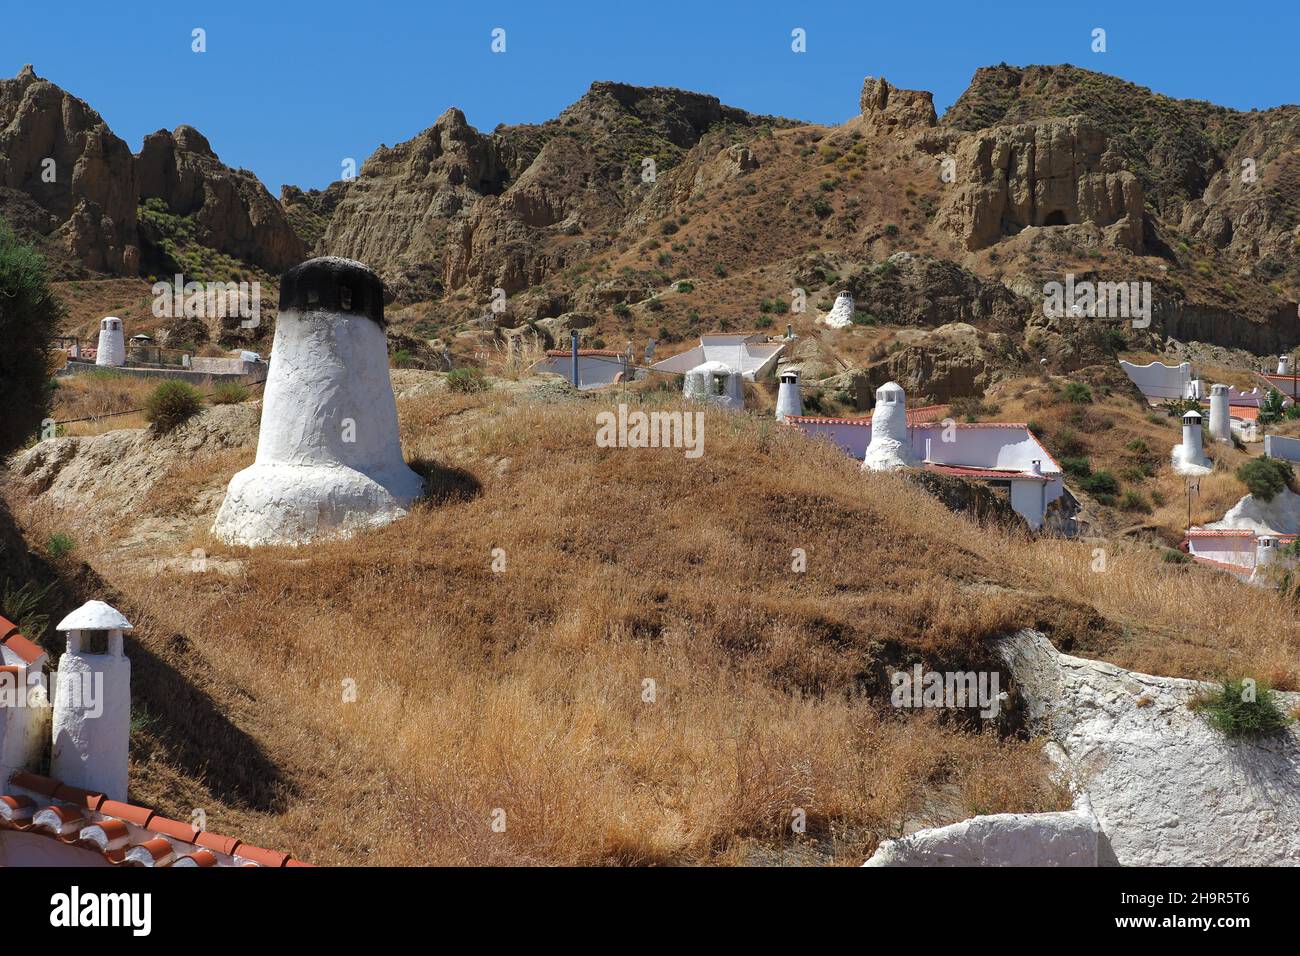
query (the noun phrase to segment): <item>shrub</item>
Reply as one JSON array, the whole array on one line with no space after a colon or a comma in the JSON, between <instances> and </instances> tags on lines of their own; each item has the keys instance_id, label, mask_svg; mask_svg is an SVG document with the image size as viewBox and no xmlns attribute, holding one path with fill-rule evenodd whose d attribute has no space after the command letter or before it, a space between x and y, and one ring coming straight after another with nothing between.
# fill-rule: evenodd
<instances>
[{"instance_id":1,"label":"shrub","mask_svg":"<svg viewBox=\"0 0 1300 956\"><path fill-rule=\"evenodd\" d=\"M50 288L45 261L34 248L19 241L0 218L0 344L0 407L5 412L0 417L0 459L38 433L42 422L49 414L48 350L64 309Z\"/></svg>"},{"instance_id":2,"label":"shrub","mask_svg":"<svg viewBox=\"0 0 1300 956\"><path fill-rule=\"evenodd\" d=\"M1246 462L1237 469L1236 477L1245 484L1252 495L1259 500L1266 502L1270 501L1285 488L1294 485L1294 475L1289 464L1279 459L1264 456Z\"/></svg>"},{"instance_id":3,"label":"shrub","mask_svg":"<svg viewBox=\"0 0 1300 956\"><path fill-rule=\"evenodd\" d=\"M676 292L684 294L692 292L695 288L692 282L688 281L679 281L676 285Z\"/></svg>"},{"instance_id":4,"label":"shrub","mask_svg":"<svg viewBox=\"0 0 1300 956\"><path fill-rule=\"evenodd\" d=\"M1132 491L1127 491L1120 499L1119 506L1122 510L1131 511L1136 511L1144 513L1150 513L1152 509L1145 499L1139 493Z\"/></svg>"},{"instance_id":5,"label":"shrub","mask_svg":"<svg viewBox=\"0 0 1300 956\"><path fill-rule=\"evenodd\" d=\"M145 402L145 418L152 426L155 434L164 434L171 431L185 422L201 410L203 403L203 396L194 387L180 380L168 380L159 384L147 398Z\"/></svg>"},{"instance_id":6,"label":"shrub","mask_svg":"<svg viewBox=\"0 0 1300 956\"><path fill-rule=\"evenodd\" d=\"M1079 485L1084 491L1097 496L1113 496L1119 491L1119 483L1109 472L1102 470L1093 473L1082 480Z\"/></svg>"},{"instance_id":7,"label":"shrub","mask_svg":"<svg viewBox=\"0 0 1300 956\"><path fill-rule=\"evenodd\" d=\"M447 385L450 390L469 394L484 391L490 387L481 370L476 367L463 367L451 370L447 376Z\"/></svg>"},{"instance_id":8,"label":"shrub","mask_svg":"<svg viewBox=\"0 0 1300 956\"><path fill-rule=\"evenodd\" d=\"M679 227L677 223L672 221L665 221L660 225L660 230L663 235L672 235L678 232Z\"/></svg>"},{"instance_id":9,"label":"shrub","mask_svg":"<svg viewBox=\"0 0 1300 956\"><path fill-rule=\"evenodd\" d=\"M1223 682L1217 690L1206 690L1191 699L1189 706L1215 730L1230 738L1250 738L1267 736L1281 732L1292 722L1281 710L1269 685L1244 679Z\"/></svg>"},{"instance_id":10,"label":"shrub","mask_svg":"<svg viewBox=\"0 0 1300 956\"><path fill-rule=\"evenodd\" d=\"M833 206L825 199L820 197L813 202L812 207L814 214L819 218L827 218L833 213Z\"/></svg>"},{"instance_id":11,"label":"shrub","mask_svg":"<svg viewBox=\"0 0 1300 956\"><path fill-rule=\"evenodd\" d=\"M47 544L47 551L50 557L57 559L65 556L75 549L75 540L64 532L57 532L50 535Z\"/></svg>"},{"instance_id":12,"label":"shrub","mask_svg":"<svg viewBox=\"0 0 1300 956\"><path fill-rule=\"evenodd\" d=\"M214 405L237 404L246 401L250 396L250 390L242 383L235 381L226 381L217 385L209 399L210 403Z\"/></svg>"},{"instance_id":13,"label":"shrub","mask_svg":"<svg viewBox=\"0 0 1300 956\"><path fill-rule=\"evenodd\" d=\"M1167 548L1163 550L1162 559L1163 563L1176 564L1185 564L1190 563L1191 559L1187 553L1171 548Z\"/></svg>"},{"instance_id":14,"label":"shrub","mask_svg":"<svg viewBox=\"0 0 1300 956\"><path fill-rule=\"evenodd\" d=\"M631 310L627 303L623 302L619 302L614 305L612 311L617 316L625 318L631 314Z\"/></svg>"},{"instance_id":15,"label":"shrub","mask_svg":"<svg viewBox=\"0 0 1300 956\"><path fill-rule=\"evenodd\" d=\"M1062 456L1059 463L1066 473L1077 478L1086 478L1092 474L1090 460L1085 456Z\"/></svg>"},{"instance_id":16,"label":"shrub","mask_svg":"<svg viewBox=\"0 0 1300 956\"><path fill-rule=\"evenodd\" d=\"M1064 389L1064 397L1070 402L1079 404L1088 403L1092 401L1091 391L1086 384L1078 382L1068 382Z\"/></svg>"}]
</instances>

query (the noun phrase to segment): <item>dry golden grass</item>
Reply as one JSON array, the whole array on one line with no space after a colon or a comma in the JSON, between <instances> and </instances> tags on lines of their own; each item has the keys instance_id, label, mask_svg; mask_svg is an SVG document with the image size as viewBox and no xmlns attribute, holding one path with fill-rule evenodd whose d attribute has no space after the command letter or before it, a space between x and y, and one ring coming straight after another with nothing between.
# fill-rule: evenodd
<instances>
[{"instance_id":1,"label":"dry golden grass","mask_svg":"<svg viewBox=\"0 0 1300 956\"><path fill-rule=\"evenodd\" d=\"M883 837L979 812L1056 809L1069 799L1048 777L1037 744L889 708L886 667L918 662L937 670L993 667L992 639L1027 625L1125 664L1168 673L1265 672L1277 687L1295 686L1300 614L1273 594L1248 589L1229 578L1161 564L1158 550L1136 544L1112 550L1105 573L1093 572L1093 543L1041 540L979 528L893 475L863 474L853 461L768 420L708 412L703 458L688 461L680 450L597 449L594 416L621 396L530 406L497 388L474 397L439 391L400 404L405 451L431 471L438 501L379 531L296 549L231 550L207 536L205 515L175 553L202 547L214 561L242 561L242 574L127 574L87 553L135 622L136 703L154 717L133 744L132 797L176 815L204 806L212 827L322 863L627 863L860 862ZM206 488L204 473L233 472L243 460L233 452L176 476L176 495L150 504L188 514L183 488ZM621 400L665 403L663 394L628 388ZM794 809L807 813L808 835L790 834ZM791 572L792 548L807 550L807 572Z\"/></svg>"}]
</instances>

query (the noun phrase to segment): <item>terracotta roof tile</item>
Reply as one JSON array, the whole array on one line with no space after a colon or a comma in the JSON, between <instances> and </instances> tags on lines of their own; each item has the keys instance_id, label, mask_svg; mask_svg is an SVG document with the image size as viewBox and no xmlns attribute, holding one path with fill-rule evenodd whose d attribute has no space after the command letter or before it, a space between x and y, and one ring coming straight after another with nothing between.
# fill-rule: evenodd
<instances>
[{"instance_id":1,"label":"terracotta roof tile","mask_svg":"<svg viewBox=\"0 0 1300 956\"><path fill-rule=\"evenodd\" d=\"M105 795L84 790L61 783L53 795L55 799L68 803L74 804L83 809L98 810L100 806L106 799Z\"/></svg>"},{"instance_id":2,"label":"terracotta roof tile","mask_svg":"<svg viewBox=\"0 0 1300 956\"><path fill-rule=\"evenodd\" d=\"M200 831L191 824L178 822L155 814L148 824L148 828L153 831L192 844L196 842Z\"/></svg>"},{"instance_id":3,"label":"terracotta roof tile","mask_svg":"<svg viewBox=\"0 0 1300 956\"><path fill-rule=\"evenodd\" d=\"M163 837L157 837L131 847L125 854L125 862L146 866L164 866L171 862L176 855L171 843Z\"/></svg>"},{"instance_id":4,"label":"terracotta roof tile","mask_svg":"<svg viewBox=\"0 0 1300 956\"><path fill-rule=\"evenodd\" d=\"M100 813L126 821L140 827L147 827L156 813L152 810L112 800L105 800L98 809Z\"/></svg>"},{"instance_id":5,"label":"terracotta roof tile","mask_svg":"<svg viewBox=\"0 0 1300 956\"><path fill-rule=\"evenodd\" d=\"M2 616L0 616L0 642L19 630L15 624Z\"/></svg>"},{"instance_id":6,"label":"terracotta roof tile","mask_svg":"<svg viewBox=\"0 0 1300 956\"><path fill-rule=\"evenodd\" d=\"M14 633L0 641L4 646L15 653L28 664L33 664L46 653L38 646L19 633Z\"/></svg>"},{"instance_id":7,"label":"terracotta roof tile","mask_svg":"<svg viewBox=\"0 0 1300 956\"><path fill-rule=\"evenodd\" d=\"M270 850L242 843L235 852L236 857L251 861L265 867L284 867L289 858L288 854Z\"/></svg>"},{"instance_id":8,"label":"terracotta roof tile","mask_svg":"<svg viewBox=\"0 0 1300 956\"><path fill-rule=\"evenodd\" d=\"M199 833L195 841L198 846L217 851L226 855L233 855L241 843L238 839L204 831Z\"/></svg>"},{"instance_id":9,"label":"terracotta roof tile","mask_svg":"<svg viewBox=\"0 0 1300 956\"><path fill-rule=\"evenodd\" d=\"M193 853L178 857L173 863L172 867L217 867L217 859L211 851L201 849Z\"/></svg>"},{"instance_id":10,"label":"terracotta roof tile","mask_svg":"<svg viewBox=\"0 0 1300 956\"><path fill-rule=\"evenodd\" d=\"M9 783L13 786L53 798L62 783L56 780L36 774L24 771L19 771L11 775Z\"/></svg>"}]
</instances>

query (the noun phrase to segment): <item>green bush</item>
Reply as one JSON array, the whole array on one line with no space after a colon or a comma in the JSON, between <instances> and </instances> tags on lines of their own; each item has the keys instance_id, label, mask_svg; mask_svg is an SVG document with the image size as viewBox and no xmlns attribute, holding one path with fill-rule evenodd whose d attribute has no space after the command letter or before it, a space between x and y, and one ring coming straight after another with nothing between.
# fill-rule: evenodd
<instances>
[{"instance_id":1,"label":"green bush","mask_svg":"<svg viewBox=\"0 0 1300 956\"><path fill-rule=\"evenodd\" d=\"M48 417L50 400L48 352L64 309L51 290L45 261L34 248L19 241L4 222L0 219L0 344L0 410L0 459L39 434L43 420Z\"/></svg>"},{"instance_id":2,"label":"green bush","mask_svg":"<svg viewBox=\"0 0 1300 956\"><path fill-rule=\"evenodd\" d=\"M1085 456L1062 456L1059 461L1062 468L1066 473L1076 478L1086 478L1092 474L1090 460Z\"/></svg>"},{"instance_id":3,"label":"green bush","mask_svg":"<svg viewBox=\"0 0 1300 956\"><path fill-rule=\"evenodd\" d=\"M1091 391L1086 384L1078 382L1068 382L1064 389L1064 397L1070 402L1079 404L1088 403L1092 401Z\"/></svg>"},{"instance_id":4,"label":"green bush","mask_svg":"<svg viewBox=\"0 0 1300 956\"><path fill-rule=\"evenodd\" d=\"M1271 688L1266 684L1240 679L1223 682L1217 690L1206 690L1192 699L1188 705L1214 729L1230 738L1255 738L1279 733L1292 722L1282 711Z\"/></svg>"},{"instance_id":5,"label":"green bush","mask_svg":"<svg viewBox=\"0 0 1300 956\"><path fill-rule=\"evenodd\" d=\"M1264 456L1243 463L1236 471L1236 477L1245 484L1252 495L1259 500L1266 502L1270 501L1285 488L1294 486L1294 476L1290 464L1279 459Z\"/></svg>"},{"instance_id":6,"label":"green bush","mask_svg":"<svg viewBox=\"0 0 1300 956\"><path fill-rule=\"evenodd\" d=\"M1187 553L1171 548L1165 548L1162 557L1163 563L1178 564L1185 564L1190 563L1191 558Z\"/></svg>"},{"instance_id":7,"label":"green bush","mask_svg":"<svg viewBox=\"0 0 1300 956\"><path fill-rule=\"evenodd\" d=\"M695 288L693 283L689 281L683 280L676 283L676 290L678 293L685 294L692 292Z\"/></svg>"},{"instance_id":8,"label":"green bush","mask_svg":"<svg viewBox=\"0 0 1300 956\"><path fill-rule=\"evenodd\" d=\"M212 405L238 404L244 402L250 397L250 391L248 387L238 381L227 381L217 384L209 400Z\"/></svg>"},{"instance_id":9,"label":"green bush","mask_svg":"<svg viewBox=\"0 0 1300 956\"><path fill-rule=\"evenodd\" d=\"M178 427L200 411L203 404L203 397L194 387L180 380L169 380L160 383L148 397L145 403L145 416L152 426L156 434L164 434Z\"/></svg>"},{"instance_id":10,"label":"green bush","mask_svg":"<svg viewBox=\"0 0 1300 956\"><path fill-rule=\"evenodd\" d=\"M1109 472L1102 470L1093 473L1082 480L1079 485L1084 491L1097 496L1105 495L1111 497L1119 491L1119 483Z\"/></svg>"},{"instance_id":11,"label":"green bush","mask_svg":"<svg viewBox=\"0 0 1300 956\"><path fill-rule=\"evenodd\" d=\"M1262 402L1257 417L1258 423L1262 425L1274 424L1282 419L1286 413L1283 395L1274 387L1269 392Z\"/></svg>"},{"instance_id":12,"label":"green bush","mask_svg":"<svg viewBox=\"0 0 1300 956\"><path fill-rule=\"evenodd\" d=\"M65 556L75 549L75 540L64 532L56 532L49 536L46 549L50 557L57 559Z\"/></svg>"},{"instance_id":13,"label":"green bush","mask_svg":"<svg viewBox=\"0 0 1300 956\"><path fill-rule=\"evenodd\" d=\"M450 390L463 393L475 393L483 391L490 387L481 370L475 367L465 367L452 370L447 377L447 385Z\"/></svg>"}]
</instances>

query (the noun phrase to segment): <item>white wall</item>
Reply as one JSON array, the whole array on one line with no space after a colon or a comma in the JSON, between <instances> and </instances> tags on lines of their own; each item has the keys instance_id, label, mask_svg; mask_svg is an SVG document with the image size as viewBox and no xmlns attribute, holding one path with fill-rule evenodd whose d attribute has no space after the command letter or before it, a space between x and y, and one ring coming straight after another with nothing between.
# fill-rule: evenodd
<instances>
[{"instance_id":1,"label":"white wall","mask_svg":"<svg viewBox=\"0 0 1300 956\"><path fill-rule=\"evenodd\" d=\"M1204 558L1249 569L1253 568L1255 563L1256 545L1254 536L1221 536L1209 537L1189 536L1188 541L1189 553Z\"/></svg>"},{"instance_id":2,"label":"white wall","mask_svg":"<svg viewBox=\"0 0 1300 956\"><path fill-rule=\"evenodd\" d=\"M1264 439L1265 455L1294 462L1300 462L1300 439L1271 435L1266 435Z\"/></svg>"},{"instance_id":3,"label":"white wall","mask_svg":"<svg viewBox=\"0 0 1300 956\"><path fill-rule=\"evenodd\" d=\"M1144 365L1137 365L1120 359L1120 366L1146 397L1161 399L1179 399L1184 397L1187 382L1191 379L1191 363L1183 363L1177 366L1154 362Z\"/></svg>"},{"instance_id":4,"label":"white wall","mask_svg":"<svg viewBox=\"0 0 1300 956\"><path fill-rule=\"evenodd\" d=\"M579 390L585 390L605 386L614 382L619 375L626 372L626 364L614 356L579 356L578 363ZM533 366L533 372L558 374L571 381L572 377L572 356L563 357L547 356Z\"/></svg>"}]
</instances>

